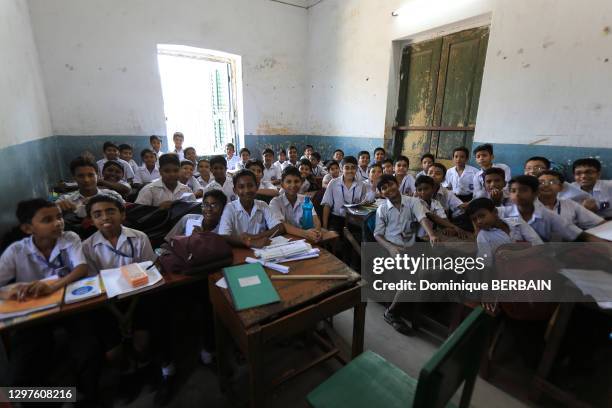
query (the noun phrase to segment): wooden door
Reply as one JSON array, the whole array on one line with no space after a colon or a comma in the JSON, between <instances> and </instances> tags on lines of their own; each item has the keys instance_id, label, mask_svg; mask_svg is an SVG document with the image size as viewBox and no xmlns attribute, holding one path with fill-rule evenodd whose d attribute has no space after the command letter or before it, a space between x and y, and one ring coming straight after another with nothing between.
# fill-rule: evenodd
<instances>
[{"instance_id":1,"label":"wooden door","mask_svg":"<svg viewBox=\"0 0 612 408\"><path fill-rule=\"evenodd\" d=\"M438 161L450 168L453 148L460 146L471 148L476 119L489 31L488 27L468 30L433 40L407 46L403 51L402 57L397 122L395 129L394 155L402 154L409 157L411 169L420 170L419 158L423 153L432 152Z\"/></svg>"}]
</instances>

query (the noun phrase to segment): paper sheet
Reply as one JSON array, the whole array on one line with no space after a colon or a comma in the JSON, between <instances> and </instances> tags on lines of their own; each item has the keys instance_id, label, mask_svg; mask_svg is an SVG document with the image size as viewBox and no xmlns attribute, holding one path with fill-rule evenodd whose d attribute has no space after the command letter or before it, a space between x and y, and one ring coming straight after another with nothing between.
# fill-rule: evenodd
<instances>
[{"instance_id":1,"label":"paper sheet","mask_svg":"<svg viewBox=\"0 0 612 408\"><path fill-rule=\"evenodd\" d=\"M560 272L575 284L583 293L583 294L592 296L595 300L600 308L605 309L612 309L612 273L599 270L565 269L561 269Z\"/></svg>"},{"instance_id":2,"label":"paper sheet","mask_svg":"<svg viewBox=\"0 0 612 408\"><path fill-rule=\"evenodd\" d=\"M585 231L590 234L591 234L603 239L610 241L612 241L612 221L609 221L602 224L592 228L591 228Z\"/></svg>"},{"instance_id":3,"label":"paper sheet","mask_svg":"<svg viewBox=\"0 0 612 408\"><path fill-rule=\"evenodd\" d=\"M222 277L216 282L216 286L220 287L221 288L226 289L228 288L227 283L224 277Z\"/></svg>"}]
</instances>

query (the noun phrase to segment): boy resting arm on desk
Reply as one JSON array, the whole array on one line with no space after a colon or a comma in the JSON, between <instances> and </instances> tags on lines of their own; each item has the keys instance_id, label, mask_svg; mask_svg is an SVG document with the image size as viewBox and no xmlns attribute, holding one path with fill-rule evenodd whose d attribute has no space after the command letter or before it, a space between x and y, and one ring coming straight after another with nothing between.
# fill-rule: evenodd
<instances>
[{"instance_id":1,"label":"boy resting arm on desk","mask_svg":"<svg viewBox=\"0 0 612 408\"><path fill-rule=\"evenodd\" d=\"M163 154L159 159L159 170L161 178L145 186L141 189L135 202L137 204L156 206L165 209L170 208L173 203L178 200L189 201L195 201L196 199L191 189L187 186L179 182L180 162L176 154Z\"/></svg>"}]
</instances>

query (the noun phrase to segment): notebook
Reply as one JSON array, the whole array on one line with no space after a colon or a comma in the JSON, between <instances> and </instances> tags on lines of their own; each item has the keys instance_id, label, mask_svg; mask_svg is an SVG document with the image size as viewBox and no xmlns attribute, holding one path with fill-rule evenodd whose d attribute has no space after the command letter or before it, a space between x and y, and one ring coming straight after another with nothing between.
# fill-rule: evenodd
<instances>
[{"instance_id":1,"label":"notebook","mask_svg":"<svg viewBox=\"0 0 612 408\"><path fill-rule=\"evenodd\" d=\"M257 263L255 264L246 264L223 268L223 273L234 304L234 308L238 311L281 301L279 295L261 264Z\"/></svg>"},{"instance_id":2,"label":"notebook","mask_svg":"<svg viewBox=\"0 0 612 408\"><path fill-rule=\"evenodd\" d=\"M84 278L71 283L66 288L64 300L64 304L70 304L101 295L103 293L100 282L100 275L96 275L96 276Z\"/></svg>"},{"instance_id":3,"label":"notebook","mask_svg":"<svg viewBox=\"0 0 612 408\"><path fill-rule=\"evenodd\" d=\"M61 304L64 294L64 288L62 288L49 295L44 297L28 299L24 301L10 300L0 300L0 320L21 316L40 311L53 308L58 306Z\"/></svg>"},{"instance_id":4,"label":"notebook","mask_svg":"<svg viewBox=\"0 0 612 408\"><path fill-rule=\"evenodd\" d=\"M165 282L164 281L156 266L146 270L153 262L149 261L139 263L139 264L146 272L148 276L148 283L142 286L136 287L132 287L123 277L119 268L108 269L100 271L100 275L107 293L107 298L112 298L116 296L119 298L125 297L148 290L161 285Z\"/></svg>"}]
</instances>

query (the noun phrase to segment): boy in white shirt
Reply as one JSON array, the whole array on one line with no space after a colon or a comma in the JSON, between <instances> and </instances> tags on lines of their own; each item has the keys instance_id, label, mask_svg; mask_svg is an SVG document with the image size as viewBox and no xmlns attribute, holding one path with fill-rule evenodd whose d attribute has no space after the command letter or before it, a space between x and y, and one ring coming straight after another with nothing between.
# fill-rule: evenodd
<instances>
[{"instance_id":1,"label":"boy in white shirt","mask_svg":"<svg viewBox=\"0 0 612 408\"><path fill-rule=\"evenodd\" d=\"M386 158L386 153L385 149L381 147L377 147L374 151L374 156L373 160L371 164L377 163L382 164L382 163Z\"/></svg>"},{"instance_id":2,"label":"boy in white shirt","mask_svg":"<svg viewBox=\"0 0 612 408\"><path fill-rule=\"evenodd\" d=\"M184 201L197 201L191 189L178 181L180 168L180 163L177 154L170 153L162 155L159 159L159 169L161 178L145 186L141 189L135 202L137 204L156 206L165 209L169 209L174 202L179 200Z\"/></svg>"},{"instance_id":3,"label":"boy in white shirt","mask_svg":"<svg viewBox=\"0 0 612 408\"><path fill-rule=\"evenodd\" d=\"M262 181L269 182L275 185L279 185L281 177L281 171L280 166L278 166L273 163L274 159L274 153L272 149L266 148L263 152L262 156L264 165L263 176Z\"/></svg>"},{"instance_id":4,"label":"boy in white shirt","mask_svg":"<svg viewBox=\"0 0 612 408\"><path fill-rule=\"evenodd\" d=\"M102 174L104 164L108 161L111 160L119 162L123 166L124 175L123 180L131 183L134 177L134 173L129 163L119 158L119 150L118 146L111 142L105 142L103 146L103 151L105 157L97 162L98 168L98 174Z\"/></svg>"},{"instance_id":5,"label":"boy in white shirt","mask_svg":"<svg viewBox=\"0 0 612 408\"><path fill-rule=\"evenodd\" d=\"M238 156L235 155L235 147L233 143L227 143L225 147L226 155L225 159L226 161L226 168L229 169L233 170L238 162L240 160ZM212 168L212 163L211 166Z\"/></svg>"},{"instance_id":6,"label":"boy in white shirt","mask_svg":"<svg viewBox=\"0 0 612 408\"><path fill-rule=\"evenodd\" d=\"M468 205L457 198L454 193L441 185L444 180L446 172L446 167L440 163L432 163L428 168L428 176L434 180L434 191L433 198L437 200L442 206L447 214L451 214L453 218L463 214L463 209Z\"/></svg>"},{"instance_id":7,"label":"boy in white shirt","mask_svg":"<svg viewBox=\"0 0 612 408\"><path fill-rule=\"evenodd\" d=\"M264 166L261 160L253 159L248 161L246 168L255 174L258 188L257 193L259 195L270 197L276 197L279 193L278 188L274 186L271 182L263 180Z\"/></svg>"},{"instance_id":8,"label":"boy in white shirt","mask_svg":"<svg viewBox=\"0 0 612 408\"><path fill-rule=\"evenodd\" d=\"M188 160L182 160L179 175L179 182L186 185L191 189L197 199L203 197L203 188L193 174L194 168L194 163Z\"/></svg>"},{"instance_id":9,"label":"boy in white shirt","mask_svg":"<svg viewBox=\"0 0 612 408\"><path fill-rule=\"evenodd\" d=\"M340 167L339 163L334 160L330 160L332 161L327 162L327 169L328 173L323 177L322 182L322 186L323 188L327 188L329 184L332 180L337 178L340 177L341 172L340 171Z\"/></svg>"},{"instance_id":10,"label":"boy in white shirt","mask_svg":"<svg viewBox=\"0 0 612 408\"><path fill-rule=\"evenodd\" d=\"M497 207L512 205L509 193L506 188L505 173L503 169L496 167L491 167L483 172L482 176L484 179L485 192L482 197L491 199Z\"/></svg>"},{"instance_id":11,"label":"boy in white shirt","mask_svg":"<svg viewBox=\"0 0 612 408\"><path fill-rule=\"evenodd\" d=\"M227 197L229 203L237 198L234 192L234 186L231 178L227 176L226 159L222 156L213 156L210 161L210 166L213 178L213 181L208 184L204 190L206 192L215 189L222 190Z\"/></svg>"},{"instance_id":12,"label":"boy in white shirt","mask_svg":"<svg viewBox=\"0 0 612 408\"><path fill-rule=\"evenodd\" d=\"M365 202L374 202L379 196L377 188L378 183L382 176L382 168L381 163L375 163L370 165L369 169L368 180L365 180L364 183L366 190Z\"/></svg>"},{"instance_id":13,"label":"boy in white shirt","mask_svg":"<svg viewBox=\"0 0 612 408\"><path fill-rule=\"evenodd\" d=\"M287 159L287 155L285 150L284 149L280 149L278 152L278 159L275 163L274 161L274 165L282 169L283 164L284 164Z\"/></svg>"},{"instance_id":14,"label":"boy in white shirt","mask_svg":"<svg viewBox=\"0 0 612 408\"><path fill-rule=\"evenodd\" d=\"M387 158L382 161L383 175L394 175L394 164L392 159Z\"/></svg>"},{"instance_id":15,"label":"boy in white shirt","mask_svg":"<svg viewBox=\"0 0 612 408\"><path fill-rule=\"evenodd\" d=\"M193 175L197 178L199 177L199 171L197 167L198 160L196 151L194 147L188 147L184 149L184 152L185 160L188 160L192 162L194 167L194 171Z\"/></svg>"},{"instance_id":16,"label":"boy in white shirt","mask_svg":"<svg viewBox=\"0 0 612 408\"><path fill-rule=\"evenodd\" d=\"M370 160L370 155L368 151L363 150L359 152L358 157L358 164L356 176L357 181L363 182L368 180L368 168Z\"/></svg>"},{"instance_id":17,"label":"boy in white shirt","mask_svg":"<svg viewBox=\"0 0 612 408\"><path fill-rule=\"evenodd\" d=\"M151 149L155 154L158 158L163 154L162 149L161 151L162 143L162 138L156 135L152 135L149 139L151 147Z\"/></svg>"},{"instance_id":18,"label":"boy in white shirt","mask_svg":"<svg viewBox=\"0 0 612 408\"><path fill-rule=\"evenodd\" d=\"M581 203L588 209L594 212L605 219L612 219L612 180L601 180L601 164L598 159L590 158L585 158L574 161L573 166L573 171L575 182L571 184L579 188L584 192L590 197Z\"/></svg>"},{"instance_id":19,"label":"boy in white shirt","mask_svg":"<svg viewBox=\"0 0 612 408\"><path fill-rule=\"evenodd\" d=\"M304 146L304 152L302 156L301 155L300 160L306 159L310 160L311 158L311 156L314 151L313 145L307 144Z\"/></svg>"},{"instance_id":20,"label":"boy in white shirt","mask_svg":"<svg viewBox=\"0 0 612 408\"><path fill-rule=\"evenodd\" d=\"M175 132L173 135L173 140L175 148L174 149L172 153L174 153L178 155L180 161L183 161L185 158L183 149L184 137L183 133L181 132Z\"/></svg>"},{"instance_id":21,"label":"boy in white shirt","mask_svg":"<svg viewBox=\"0 0 612 408\"><path fill-rule=\"evenodd\" d=\"M157 165L157 156L152 150L148 149L143 149L141 152L141 158L143 162L143 165L139 167L135 173L134 182L135 187L150 183L160 178L159 169Z\"/></svg>"},{"instance_id":22,"label":"boy in white shirt","mask_svg":"<svg viewBox=\"0 0 612 408\"><path fill-rule=\"evenodd\" d=\"M345 155L344 151L340 149L336 149L333 153L332 159L338 162L338 163L342 163L343 160Z\"/></svg>"},{"instance_id":23,"label":"boy in white shirt","mask_svg":"<svg viewBox=\"0 0 612 408\"><path fill-rule=\"evenodd\" d=\"M444 186L450 189L462 202L468 202L473 198L474 184L474 178L478 172L478 169L467 164L469 157L469 151L466 147L458 147L453 150L453 162L455 166L451 167L447 172L445 178Z\"/></svg>"},{"instance_id":24,"label":"boy in white shirt","mask_svg":"<svg viewBox=\"0 0 612 408\"><path fill-rule=\"evenodd\" d=\"M131 146L127 144L121 144L117 147L119 147L119 158L127 162L130 166L135 174L136 174L136 172L139 167L137 163L133 160L133 150Z\"/></svg>"},{"instance_id":25,"label":"boy in white shirt","mask_svg":"<svg viewBox=\"0 0 612 408\"><path fill-rule=\"evenodd\" d=\"M294 146L290 146L287 150L287 158L289 159L282 163L281 168L284 171L287 167L292 166L297 168L298 166L298 157L297 148Z\"/></svg>"},{"instance_id":26,"label":"boy in white shirt","mask_svg":"<svg viewBox=\"0 0 612 408\"><path fill-rule=\"evenodd\" d=\"M508 182L511 178L511 171L509 167L502 163L493 163L494 157L492 144L484 144L476 147L474 150L474 154L476 161L480 167L480 169L474 177L474 197L477 198L484 196L485 194L484 182L481 174L487 169L493 167L498 167L503 169L505 173L505 181Z\"/></svg>"},{"instance_id":27,"label":"boy in white shirt","mask_svg":"<svg viewBox=\"0 0 612 408\"><path fill-rule=\"evenodd\" d=\"M219 222L225 206L227 203L227 198L221 190L210 190L204 194L202 205L202 214L185 214L179 221L168 233L163 239L169 243L173 237L181 235L190 235L194 232L210 232L219 233ZM192 227L188 228L189 224Z\"/></svg>"},{"instance_id":28,"label":"boy in white shirt","mask_svg":"<svg viewBox=\"0 0 612 408\"><path fill-rule=\"evenodd\" d=\"M121 197L127 197L131 191L131 187L129 183L123 180L123 167L117 161L109 160L104 164L101 177L98 180L98 185L117 192L123 196Z\"/></svg>"},{"instance_id":29,"label":"boy in white shirt","mask_svg":"<svg viewBox=\"0 0 612 408\"><path fill-rule=\"evenodd\" d=\"M310 161L312 165L312 173L314 177L323 177L327 174L327 170L325 168L321 163L321 156L319 152L313 152L310 157Z\"/></svg>"},{"instance_id":30,"label":"boy in white shirt","mask_svg":"<svg viewBox=\"0 0 612 408\"><path fill-rule=\"evenodd\" d=\"M394 162L394 174L398 182L401 195L402 194L410 196L414 194L415 190L415 179L408 173L409 165L409 159L405 156L399 156Z\"/></svg>"},{"instance_id":31,"label":"boy in white shirt","mask_svg":"<svg viewBox=\"0 0 612 408\"><path fill-rule=\"evenodd\" d=\"M198 172L199 174L198 181L203 188L205 189L208 185L214 181L214 178L211 173L211 168L210 163L208 159L200 159L197 164L198 166Z\"/></svg>"},{"instance_id":32,"label":"boy in white shirt","mask_svg":"<svg viewBox=\"0 0 612 408\"><path fill-rule=\"evenodd\" d=\"M238 170L245 169L247 164L250 159L250 150L246 148L241 148L239 152L240 159L236 164L233 170Z\"/></svg>"},{"instance_id":33,"label":"boy in white shirt","mask_svg":"<svg viewBox=\"0 0 612 408\"><path fill-rule=\"evenodd\" d=\"M420 172L416 174L416 178L417 177L421 175L428 175L428 171L431 165L435 162L435 158L433 154L429 153L426 153L421 156L420 161L422 168Z\"/></svg>"},{"instance_id":34,"label":"boy in white shirt","mask_svg":"<svg viewBox=\"0 0 612 408\"><path fill-rule=\"evenodd\" d=\"M538 177L544 171L551 169L551 163L547 158L540 156L535 156L527 159L524 165L524 174ZM590 198L589 194L582 190L578 187L571 184L564 180L561 191L557 195L559 199L566 199L574 201L581 204L586 200Z\"/></svg>"}]
</instances>

